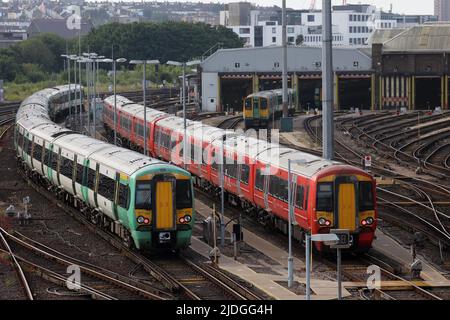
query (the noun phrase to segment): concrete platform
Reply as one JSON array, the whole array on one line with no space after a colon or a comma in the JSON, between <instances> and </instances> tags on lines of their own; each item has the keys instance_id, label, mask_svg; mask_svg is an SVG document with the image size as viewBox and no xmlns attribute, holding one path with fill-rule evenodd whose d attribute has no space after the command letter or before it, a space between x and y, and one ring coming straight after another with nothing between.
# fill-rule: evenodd
<instances>
[{"instance_id":1,"label":"concrete platform","mask_svg":"<svg viewBox=\"0 0 450 320\"><path fill-rule=\"evenodd\" d=\"M229 257L222 255L219 261L219 267L251 283L256 287L270 296L277 300L305 300L305 295L298 295L276 282L286 282L288 277L287 270L287 262L288 252L282 248L276 246L247 229L243 229L246 244L263 253L268 257L277 262L279 265L270 265L271 269L275 271L278 275L263 273L258 273L251 269L249 265L245 265ZM318 280L312 278L311 279L311 299L316 300L328 300L337 299L337 285L336 281ZM191 248L198 253L209 259L209 252L213 249L208 245L193 236ZM211 212L211 208L197 200L195 204L197 213L206 218ZM304 271L305 265L303 261L294 257L294 271ZM293 279L300 284L305 284L307 279L296 277ZM348 297L350 294L344 287L343 292L343 297ZM229 224L227 230L231 231L232 226ZM225 224L230 220L225 216Z\"/></svg>"}]
</instances>

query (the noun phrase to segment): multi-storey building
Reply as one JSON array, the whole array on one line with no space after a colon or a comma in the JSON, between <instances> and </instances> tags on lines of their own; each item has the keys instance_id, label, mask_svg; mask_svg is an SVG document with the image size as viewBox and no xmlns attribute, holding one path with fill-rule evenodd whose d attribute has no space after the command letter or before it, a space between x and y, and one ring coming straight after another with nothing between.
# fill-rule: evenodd
<instances>
[{"instance_id":1,"label":"multi-storey building","mask_svg":"<svg viewBox=\"0 0 450 320\"><path fill-rule=\"evenodd\" d=\"M450 21L450 0L434 0L434 14L438 17L439 21Z\"/></svg>"},{"instance_id":2,"label":"multi-storey building","mask_svg":"<svg viewBox=\"0 0 450 320\"><path fill-rule=\"evenodd\" d=\"M375 30L410 27L430 22L436 22L438 17L430 15L401 15L380 10L374 6L365 4L334 6L332 15L333 23L333 46L365 47L369 45L369 39ZM281 12L267 21L260 21L257 11L250 11L248 25L237 25L234 21L240 21L236 18L232 22L227 11L222 11L220 23L231 29L243 39L248 47L277 46L282 44ZM302 44L310 46L322 46L322 12L318 10L287 10L287 30L288 44Z\"/></svg>"}]
</instances>

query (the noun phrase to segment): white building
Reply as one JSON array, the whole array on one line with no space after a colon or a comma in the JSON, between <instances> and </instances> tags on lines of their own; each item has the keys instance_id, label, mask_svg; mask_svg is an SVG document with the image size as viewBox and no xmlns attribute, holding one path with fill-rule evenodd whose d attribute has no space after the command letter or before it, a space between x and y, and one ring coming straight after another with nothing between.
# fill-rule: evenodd
<instances>
[{"instance_id":1,"label":"white building","mask_svg":"<svg viewBox=\"0 0 450 320\"><path fill-rule=\"evenodd\" d=\"M368 46L368 41L374 30L383 29L402 28L409 27L427 22L436 20L435 16L409 16L395 14L388 12L384 12L371 5L360 4L356 5L350 4L348 5L334 6L332 15L333 23L333 46L364 47ZM229 15L229 11L222 11L220 14L220 24L225 26L231 29L243 39L248 47L280 46L282 43L282 28L280 18L276 21L259 21L258 16L258 11L251 11L250 17L251 25L239 26L230 24ZM322 42L322 12L319 10L300 10L294 12L301 17L299 24L287 26L287 35L288 43L295 44L298 37L303 36L303 44L309 46L321 46Z\"/></svg>"}]
</instances>

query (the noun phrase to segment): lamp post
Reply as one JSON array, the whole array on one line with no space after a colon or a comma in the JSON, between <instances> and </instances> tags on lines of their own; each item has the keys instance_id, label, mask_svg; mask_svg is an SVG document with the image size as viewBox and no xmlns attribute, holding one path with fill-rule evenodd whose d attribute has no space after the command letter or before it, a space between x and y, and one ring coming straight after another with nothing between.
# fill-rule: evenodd
<instances>
[{"instance_id":1,"label":"lamp post","mask_svg":"<svg viewBox=\"0 0 450 320\"><path fill-rule=\"evenodd\" d=\"M68 100L71 101L71 90L70 73L70 55L66 54L62 54L61 57L68 59L67 60L68 79L69 93ZM69 105L69 118L71 115L71 109Z\"/></svg>"},{"instance_id":2,"label":"lamp post","mask_svg":"<svg viewBox=\"0 0 450 320\"><path fill-rule=\"evenodd\" d=\"M137 65L139 64L143 64L143 95L144 115L144 133L143 131L144 139L144 154L147 155L147 118L146 97L146 67L148 64L151 65L155 65L160 63L159 60L132 60L128 63Z\"/></svg>"},{"instance_id":3,"label":"lamp post","mask_svg":"<svg viewBox=\"0 0 450 320\"><path fill-rule=\"evenodd\" d=\"M189 66L193 66L197 65L201 63L202 62L198 60L194 60L192 61L187 62L169 61L168 60L167 65L182 67L183 72L182 75L182 96L183 112L184 128L183 149L183 163L185 169L186 167L186 151L187 147L186 140L187 132L186 104L185 93L186 71L186 67Z\"/></svg>"},{"instance_id":4,"label":"lamp post","mask_svg":"<svg viewBox=\"0 0 450 320\"><path fill-rule=\"evenodd\" d=\"M289 250L288 257L288 287L291 288L293 284L294 276L293 266L292 243L292 226L298 224L294 217L293 198L292 185L292 181L291 164L304 164L305 162L303 159L297 160L288 159L288 217L289 217L288 236Z\"/></svg>"},{"instance_id":5,"label":"lamp post","mask_svg":"<svg viewBox=\"0 0 450 320\"><path fill-rule=\"evenodd\" d=\"M123 63L127 61L125 58L119 58L117 59L104 59L100 62L111 63L112 63L113 69L113 84L114 104L114 113L113 117L114 127L114 144L117 145L117 114L116 109L117 105L116 96L116 63Z\"/></svg>"},{"instance_id":6,"label":"lamp post","mask_svg":"<svg viewBox=\"0 0 450 320\"><path fill-rule=\"evenodd\" d=\"M77 62L78 56L74 55L70 55L69 59L73 61L74 63L74 82L75 86L74 99L75 103L74 118L75 120L77 109L76 105L77 97L77 90L78 92L77 85ZM71 108L70 105L69 108Z\"/></svg>"},{"instance_id":7,"label":"lamp post","mask_svg":"<svg viewBox=\"0 0 450 320\"><path fill-rule=\"evenodd\" d=\"M87 124L89 136L91 133L90 119L91 111L91 99L90 94L91 96L91 90L90 85L91 87L91 81L89 73L90 71L90 66L93 60L89 58L90 54L88 53L83 53L84 58L82 59L82 63L85 63L86 69L86 76L87 96L87 103L88 111Z\"/></svg>"}]
</instances>

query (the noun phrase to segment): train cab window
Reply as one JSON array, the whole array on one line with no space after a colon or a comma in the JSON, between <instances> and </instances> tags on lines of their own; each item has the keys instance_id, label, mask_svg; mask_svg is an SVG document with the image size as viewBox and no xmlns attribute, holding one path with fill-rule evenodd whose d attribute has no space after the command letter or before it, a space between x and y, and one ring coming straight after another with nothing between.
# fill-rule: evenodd
<instances>
[{"instance_id":1,"label":"train cab window","mask_svg":"<svg viewBox=\"0 0 450 320\"><path fill-rule=\"evenodd\" d=\"M60 174L68 178L72 179L73 173L73 160L71 160L62 156L61 155L60 170Z\"/></svg>"},{"instance_id":2,"label":"train cab window","mask_svg":"<svg viewBox=\"0 0 450 320\"><path fill-rule=\"evenodd\" d=\"M374 210L374 203L373 194L372 183L370 182L359 182L359 211L361 212Z\"/></svg>"},{"instance_id":3,"label":"train cab window","mask_svg":"<svg viewBox=\"0 0 450 320\"><path fill-rule=\"evenodd\" d=\"M183 209L192 208L192 198L191 185L191 181L189 180L177 180L176 183L176 208L179 209Z\"/></svg>"},{"instance_id":4,"label":"train cab window","mask_svg":"<svg viewBox=\"0 0 450 320\"><path fill-rule=\"evenodd\" d=\"M267 99L263 98L262 97L261 102L260 106L262 110L263 108L263 110L267 109Z\"/></svg>"},{"instance_id":5,"label":"train cab window","mask_svg":"<svg viewBox=\"0 0 450 320\"><path fill-rule=\"evenodd\" d=\"M282 95L278 95L277 98L277 105L282 105L283 99Z\"/></svg>"},{"instance_id":6,"label":"train cab window","mask_svg":"<svg viewBox=\"0 0 450 320\"><path fill-rule=\"evenodd\" d=\"M42 146L36 143L34 145L33 154L33 158L38 161L41 162L42 160Z\"/></svg>"},{"instance_id":7,"label":"train cab window","mask_svg":"<svg viewBox=\"0 0 450 320\"><path fill-rule=\"evenodd\" d=\"M113 201L114 197L115 189L115 180L108 177L102 174L99 174L98 194L102 196L111 201Z\"/></svg>"},{"instance_id":8,"label":"train cab window","mask_svg":"<svg viewBox=\"0 0 450 320\"><path fill-rule=\"evenodd\" d=\"M76 181L78 184L82 184L83 180L84 165L77 163L76 172Z\"/></svg>"},{"instance_id":9,"label":"train cab window","mask_svg":"<svg viewBox=\"0 0 450 320\"><path fill-rule=\"evenodd\" d=\"M248 184L249 182L249 176L250 170L248 165L244 164L242 164L241 167L241 172L240 181L245 184Z\"/></svg>"},{"instance_id":10,"label":"train cab window","mask_svg":"<svg viewBox=\"0 0 450 320\"><path fill-rule=\"evenodd\" d=\"M296 207L300 209L305 209L304 206L304 202L305 196L304 187L302 186L297 186L296 194L296 198L295 203Z\"/></svg>"},{"instance_id":11,"label":"train cab window","mask_svg":"<svg viewBox=\"0 0 450 320\"><path fill-rule=\"evenodd\" d=\"M151 210L152 208L152 194L151 190L152 190L150 181L138 181L136 184L136 194L135 205L135 209L147 210Z\"/></svg>"},{"instance_id":12,"label":"train cab window","mask_svg":"<svg viewBox=\"0 0 450 320\"><path fill-rule=\"evenodd\" d=\"M251 98L247 98L245 101L245 109L247 110L251 110L252 108L252 102Z\"/></svg>"},{"instance_id":13,"label":"train cab window","mask_svg":"<svg viewBox=\"0 0 450 320\"><path fill-rule=\"evenodd\" d=\"M87 178L87 187L92 190L96 189L95 188L96 170L89 168L88 167Z\"/></svg>"},{"instance_id":14,"label":"train cab window","mask_svg":"<svg viewBox=\"0 0 450 320\"><path fill-rule=\"evenodd\" d=\"M261 191L265 190L264 189L264 175L262 175L262 173L260 169L257 169L256 172L255 184L255 188Z\"/></svg>"},{"instance_id":15,"label":"train cab window","mask_svg":"<svg viewBox=\"0 0 450 320\"><path fill-rule=\"evenodd\" d=\"M334 210L333 188L333 184L331 183L319 183L317 187L317 206L316 211L333 212Z\"/></svg>"},{"instance_id":16,"label":"train cab window","mask_svg":"<svg viewBox=\"0 0 450 320\"><path fill-rule=\"evenodd\" d=\"M118 203L119 206L124 209L128 210L129 208L129 187L130 186L119 183Z\"/></svg>"}]
</instances>

